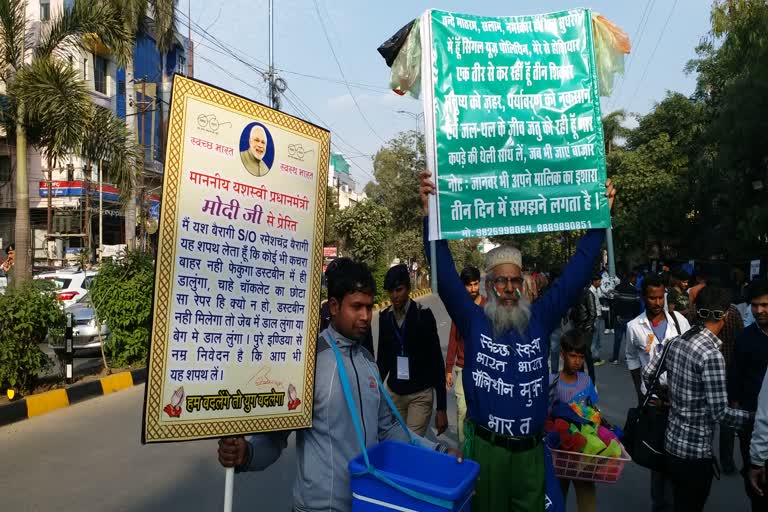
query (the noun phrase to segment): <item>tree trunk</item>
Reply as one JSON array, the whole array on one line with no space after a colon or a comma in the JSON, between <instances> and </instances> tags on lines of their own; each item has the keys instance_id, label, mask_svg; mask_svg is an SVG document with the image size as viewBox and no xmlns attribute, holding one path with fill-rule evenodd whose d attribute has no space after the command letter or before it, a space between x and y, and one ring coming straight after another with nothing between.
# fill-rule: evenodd
<instances>
[{"instance_id":1,"label":"tree trunk","mask_svg":"<svg viewBox=\"0 0 768 512\"><path fill-rule=\"evenodd\" d=\"M126 66L126 124L135 141L137 134L137 121L136 117L137 107L137 101L135 92L134 73L134 63L132 55ZM123 191L127 198L127 202L124 210L125 242L129 248L135 248L136 232L136 187L134 178L133 185L130 191Z\"/></svg>"},{"instance_id":2,"label":"tree trunk","mask_svg":"<svg viewBox=\"0 0 768 512\"><path fill-rule=\"evenodd\" d=\"M16 130L16 197L15 242L16 254L13 275L11 285L16 286L31 280L30 245L30 232L29 187L27 171L27 137L23 123L17 121ZM23 120L24 114L23 104L18 104L18 118Z\"/></svg>"}]
</instances>

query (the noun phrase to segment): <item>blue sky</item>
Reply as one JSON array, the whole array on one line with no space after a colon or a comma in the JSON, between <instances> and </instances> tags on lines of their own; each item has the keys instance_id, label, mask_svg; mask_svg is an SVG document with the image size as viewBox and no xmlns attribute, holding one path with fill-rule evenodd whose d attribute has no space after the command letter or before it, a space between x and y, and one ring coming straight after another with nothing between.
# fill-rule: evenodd
<instances>
[{"instance_id":1,"label":"blue sky","mask_svg":"<svg viewBox=\"0 0 768 512\"><path fill-rule=\"evenodd\" d=\"M633 52L626 60L627 74L617 85L612 97L603 100L603 112L623 108L631 112L645 113L670 90L691 94L696 78L683 73L684 64L693 57L696 44L709 28L710 0L594 0L585 4L569 0L493 0L424 2L420 0L363 1L339 0L275 0L275 65L290 88L282 109L332 130L333 151L344 153L352 164L352 174L361 185L372 179L372 154L400 131L414 128L414 119L397 111L421 112L421 102L388 91L389 69L375 49L403 25L429 8L493 16L533 14L586 6L600 13L626 31L632 40ZM267 103L266 85L258 71L266 69L268 58L268 0L229 0L218 2L203 0L180 0L179 30L187 33L187 9L191 6L192 38L196 44L195 77L261 102ZM318 18L318 7L334 50L341 65L342 77ZM360 111L344 83L344 77L349 84ZM243 63L229 55L230 50L238 55Z\"/></svg>"}]
</instances>

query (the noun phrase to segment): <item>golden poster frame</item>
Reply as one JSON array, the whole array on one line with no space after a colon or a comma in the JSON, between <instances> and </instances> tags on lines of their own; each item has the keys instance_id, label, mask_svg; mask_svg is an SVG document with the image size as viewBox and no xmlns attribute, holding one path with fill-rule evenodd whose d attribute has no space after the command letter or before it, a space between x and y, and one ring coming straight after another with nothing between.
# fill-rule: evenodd
<instances>
[{"instance_id":1,"label":"golden poster frame","mask_svg":"<svg viewBox=\"0 0 768 512\"><path fill-rule=\"evenodd\" d=\"M154 293L153 320L142 426L142 443L148 443L190 440L282 430L309 428L312 422L316 343L318 335L322 261L325 205L330 154L330 132L323 128L206 83L178 75L174 75L168 130ZM267 122L317 142L320 149L317 171L316 192L316 207L314 219L314 237L309 253L313 271L308 280L308 321L305 328L304 389L305 401L301 413L277 414L266 417L247 417L240 419L218 419L165 423L160 422L163 405L162 391L170 336L172 280L179 227L176 221L181 200L179 190L183 172L182 165L188 98L193 98L250 118L254 120Z\"/></svg>"}]
</instances>

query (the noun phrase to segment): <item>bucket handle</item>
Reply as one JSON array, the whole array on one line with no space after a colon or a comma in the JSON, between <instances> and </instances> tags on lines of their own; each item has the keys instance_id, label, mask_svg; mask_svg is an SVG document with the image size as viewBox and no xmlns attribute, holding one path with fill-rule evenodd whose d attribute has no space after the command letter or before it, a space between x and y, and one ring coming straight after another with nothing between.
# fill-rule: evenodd
<instances>
[{"instance_id":1,"label":"bucket handle","mask_svg":"<svg viewBox=\"0 0 768 512\"><path fill-rule=\"evenodd\" d=\"M366 468L364 471L352 474L352 476L358 477L370 474L383 483L411 497L451 511L453 507L452 502L431 496L405 487L393 481L376 469L370 462L357 411L354 402L348 377L345 369L340 351L332 335L326 329L327 341L334 353L346 402L350 413L358 440L360 444ZM372 371L380 392L385 398L394 415L409 437L411 444L416 444L417 440L409 429L383 386L377 372Z\"/></svg>"}]
</instances>

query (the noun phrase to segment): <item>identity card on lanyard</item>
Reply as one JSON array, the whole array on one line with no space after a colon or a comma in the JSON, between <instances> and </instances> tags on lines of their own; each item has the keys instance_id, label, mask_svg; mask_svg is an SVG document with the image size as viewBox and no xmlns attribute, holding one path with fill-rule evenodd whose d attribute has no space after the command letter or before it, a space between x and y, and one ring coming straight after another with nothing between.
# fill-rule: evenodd
<instances>
[{"instance_id":1,"label":"identity card on lanyard","mask_svg":"<svg viewBox=\"0 0 768 512\"><path fill-rule=\"evenodd\" d=\"M405 318L401 327L398 327L393 311L392 318L393 328L395 336L399 343L400 349L399 354L397 357L397 380L410 380L409 371L409 360L406 354L405 347L405 333L406 323Z\"/></svg>"}]
</instances>

